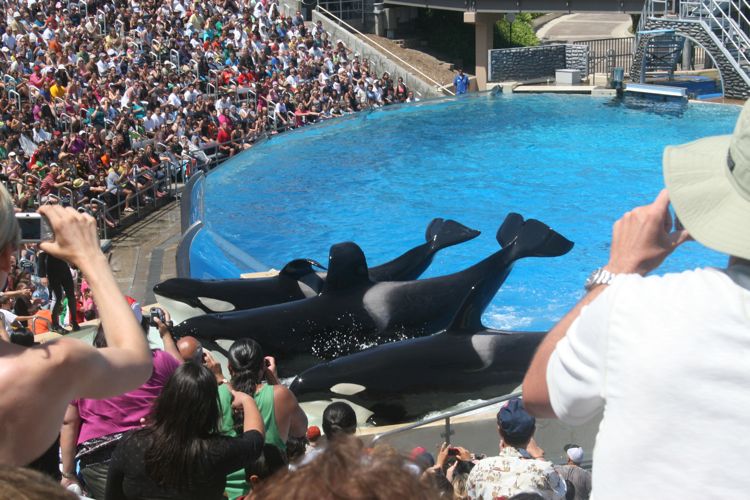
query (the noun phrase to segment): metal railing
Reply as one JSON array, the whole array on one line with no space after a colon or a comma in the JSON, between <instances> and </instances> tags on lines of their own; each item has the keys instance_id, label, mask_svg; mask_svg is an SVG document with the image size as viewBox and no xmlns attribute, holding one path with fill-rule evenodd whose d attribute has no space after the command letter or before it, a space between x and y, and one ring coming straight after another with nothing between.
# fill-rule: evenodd
<instances>
[{"instance_id":1,"label":"metal railing","mask_svg":"<svg viewBox=\"0 0 750 500\"><path fill-rule=\"evenodd\" d=\"M625 68L625 73L629 73L634 52L633 37L621 37L616 38L573 41L573 45L585 45L589 47L589 74L596 73L608 73L608 66L612 65Z\"/></svg>"},{"instance_id":2,"label":"metal railing","mask_svg":"<svg viewBox=\"0 0 750 500\"><path fill-rule=\"evenodd\" d=\"M469 407L455 410L411 424L407 424L401 427L377 435L371 440L372 447L380 440L404 433L442 420L444 421L444 432L443 436L446 443L450 444L451 435L453 434L451 427L451 418L471 412L521 396L522 392L513 392Z\"/></svg>"},{"instance_id":3,"label":"metal railing","mask_svg":"<svg viewBox=\"0 0 750 500\"><path fill-rule=\"evenodd\" d=\"M438 91L444 92L450 95L455 95L455 93L445 88L444 84L438 82L434 79L398 56L391 51L380 44L369 38L365 34L358 30L342 19L336 16L331 12L323 7L319 4L315 9L326 15L331 21L343 26L348 30L353 33L366 45L374 46L395 59L401 64L407 67L434 85Z\"/></svg>"}]
</instances>

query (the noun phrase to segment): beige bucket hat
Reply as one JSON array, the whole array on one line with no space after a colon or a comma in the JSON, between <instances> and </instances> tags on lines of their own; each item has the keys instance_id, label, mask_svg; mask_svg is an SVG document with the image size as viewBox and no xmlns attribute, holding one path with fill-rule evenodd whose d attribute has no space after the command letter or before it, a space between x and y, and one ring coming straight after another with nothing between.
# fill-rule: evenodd
<instances>
[{"instance_id":1,"label":"beige bucket hat","mask_svg":"<svg viewBox=\"0 0 750 500\"><path fill-rule=\"evenodd\" d=\"M743 108L732 135L708 137L685 144L666 148L663 157L663 171L665 183L670 195L670 200L677 216L692 237L705 246L723 253L750 260L750 100Z\"/></svg>"}]
</instances>

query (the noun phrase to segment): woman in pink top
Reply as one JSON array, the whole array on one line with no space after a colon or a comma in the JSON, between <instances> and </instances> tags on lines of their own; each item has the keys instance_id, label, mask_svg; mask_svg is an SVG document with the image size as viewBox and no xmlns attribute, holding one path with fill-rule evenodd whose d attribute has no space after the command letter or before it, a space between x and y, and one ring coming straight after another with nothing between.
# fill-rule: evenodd
<instances>
[{"instance_id":1,"label":"woman in pink top","mask_svg":"<svg viewBox=\"0 0 750 500\"><path fill-rule=\"evenodd\" d=\"M159 321L159 331L164 342L165 351L152 349L153 371L151 376L140 388L119 396L105 399L81 399L73 401L68 407L61 432L60 439L62 462L62 485L67 486L79 482L76 473L76 461L80 461L80 474L83 479L88 495L98 500L103 499L110 458L123 434L129 430L141 427L141 422L150 412L154 402L173 373L182 361L167 326ZM100 328L93 343L96 348L106 347L106 342Z\"/></svg>"}]
</instances>

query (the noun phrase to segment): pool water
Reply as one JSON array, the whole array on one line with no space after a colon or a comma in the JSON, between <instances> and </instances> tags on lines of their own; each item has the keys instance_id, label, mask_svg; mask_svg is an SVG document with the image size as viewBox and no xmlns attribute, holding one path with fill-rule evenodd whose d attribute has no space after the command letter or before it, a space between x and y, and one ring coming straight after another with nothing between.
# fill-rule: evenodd
<instances>
[{"instance_id":1,"label":"pool water","mask_svg":"<svg viewBox=\"0 0 750 500\"><path fill-rule=\"evenodd\" d=\"M308 257L326 263L330 244L350 240L360 244L371 266L389 260L422 241L426 224L434 217L453 218L484 233L475 240L441 251L423 278L457 272L498 250L495 233L508 211L541 220L575 242L574 250L561 258L520 260L484 314L485 325L498 328L548 329L582 296L582 284L591 270L606 263L612 224L623 212L652 200L662 188L661 159L664 146L732 131L740 107L705 104L630 106L620 101L582 96L519 95L501 96L482 95L435 100L354 115L275 137L232 159L206 177L204 230L191 249L191 271L194 277L233 277L261 266L251 259L278 269L293 258ZM659 273L709 265L723 266L725 257L689 242L669 258ZM244 252L241 258L218 258L217 245L222 239Z\"/></svg>"}]
</instances>

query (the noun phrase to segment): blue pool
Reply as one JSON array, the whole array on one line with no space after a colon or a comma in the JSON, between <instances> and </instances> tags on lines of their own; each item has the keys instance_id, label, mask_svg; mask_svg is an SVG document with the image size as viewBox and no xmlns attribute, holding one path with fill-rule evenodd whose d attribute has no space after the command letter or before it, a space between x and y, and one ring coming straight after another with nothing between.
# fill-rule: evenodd
<instances>
[{"instance_id":1,"label":"blue pool","mask_svg":"<svg viewBox=\"0 0 750 500\"><path fill-rule=\"evenodd\" d=\"M631 207L651 201L662 187L661 156L664 145L686 142L704 136L731 132L740 108L707 104L671 105L666 109L582 96L518 95L492 97L486 94L459 99L436 100L355 115L275 137L232 159L208 176L203 191L204 227L191 248L191 272L194 277L232 277L267 266L279 269L292 258L307 257L326 263L330 244L351 239L362 247L370 265L379 264L422 242L425 226L434 217L453 218L484 233L478 239L440 252L424 277L452 273L473 264L498 249L494 233L509 210L544 221L577 244L571 253L557 259L528 259L520 261L486 311L485 324L498 328L547 329L581 296L583 282L591 270L606 263L612 222ZM725 258L690 242L668 260L662 272L706 265L723 265Z\"/></svg>"}]
</instances>

